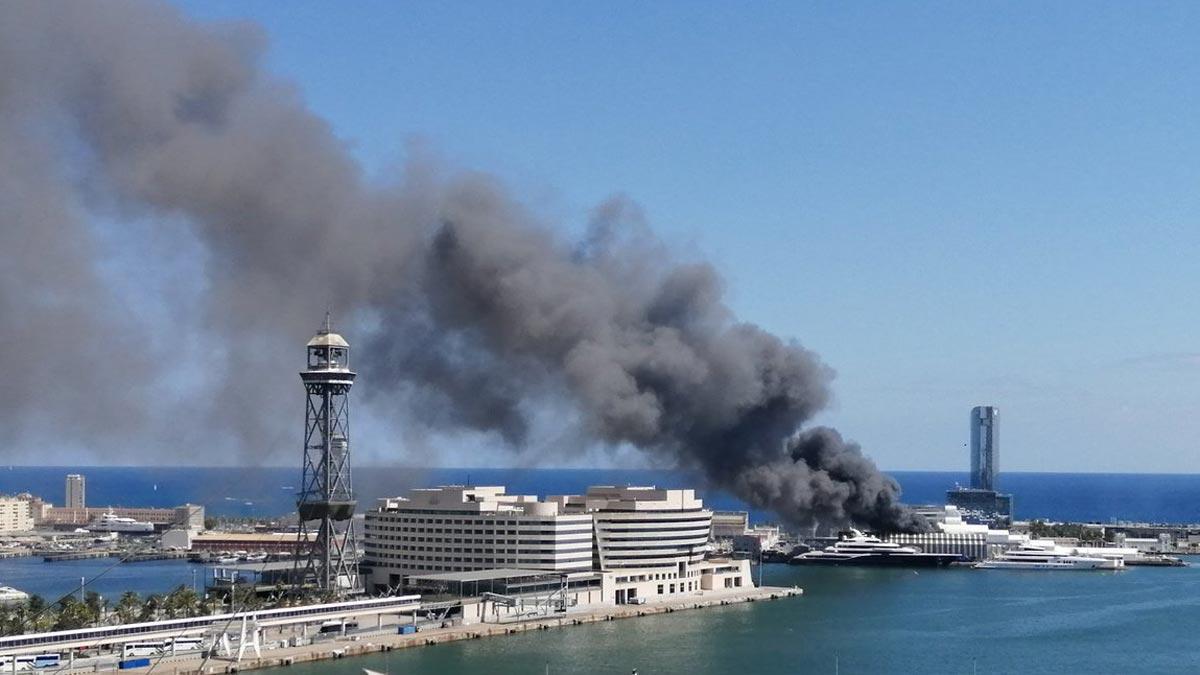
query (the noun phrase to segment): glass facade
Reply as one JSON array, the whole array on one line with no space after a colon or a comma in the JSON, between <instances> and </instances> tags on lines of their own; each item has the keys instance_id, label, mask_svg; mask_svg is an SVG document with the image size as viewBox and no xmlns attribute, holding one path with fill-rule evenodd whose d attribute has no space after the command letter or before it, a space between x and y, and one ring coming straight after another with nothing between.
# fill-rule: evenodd
<instances>
[{"instance_id":1,"label":"glass facade","mask_svg":"<svg viewBox=\"0 0 1200 675\"><path fill-rule=\"evenodd\" d=\"M998 408L991 406L977 406L971 410L970 423L971 444L970 449L970 488L980 490L995 490L998 454Z\"/></svg>"}]
</instances>

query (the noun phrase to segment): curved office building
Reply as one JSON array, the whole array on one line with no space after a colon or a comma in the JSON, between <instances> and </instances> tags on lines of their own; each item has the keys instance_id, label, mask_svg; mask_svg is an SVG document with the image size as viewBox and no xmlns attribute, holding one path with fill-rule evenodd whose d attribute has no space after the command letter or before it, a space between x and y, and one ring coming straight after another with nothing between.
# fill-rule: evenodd
<instances>
[{"instance_id":1,"label":"curved office building","mask_svg":"<svg viewBox=\"0 0 1200 675\"><path fill-rule=\"evenodd\" d=\"M591 487L583 498L587 503L595 521L596 555L599 569L616 570L633 568L646 569L663 569L685 575L688 567L704 560L708 548L713 513L705 509L692 490L669 490L641 487Z\"/></svg>"}]
</instances>

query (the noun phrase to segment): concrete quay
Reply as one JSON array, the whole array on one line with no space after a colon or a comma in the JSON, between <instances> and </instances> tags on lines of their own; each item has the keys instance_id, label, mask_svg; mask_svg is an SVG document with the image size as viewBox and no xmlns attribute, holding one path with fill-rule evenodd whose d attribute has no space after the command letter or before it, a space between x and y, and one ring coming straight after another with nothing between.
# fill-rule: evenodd
<instances>
[{"instance_id":1,"label":"concrete quay","mask_svg":"<svg viewBox=\"0 0 1200 675\"><path fill-rule=\"evenodd\" d=\"M194 657L166 657L153 669L157 672L178 675L205 675L283 667L299 663L366 655L383 652L467 640L563 628L591 623L641 617L750 602L770 601L803 595L803 588L764 587L760 588L711 591L685 598L657 601L640 604L580 607L558 615L545 615L527 619L436 628L423 628L418 633L400 635L390 631L371 633L318 641L307 645L264 650L262 659L246 655L239 664L215 656L202 668L203 659ZM66 672L96 672L90 668Z\"/></svg>"}]
</instances>

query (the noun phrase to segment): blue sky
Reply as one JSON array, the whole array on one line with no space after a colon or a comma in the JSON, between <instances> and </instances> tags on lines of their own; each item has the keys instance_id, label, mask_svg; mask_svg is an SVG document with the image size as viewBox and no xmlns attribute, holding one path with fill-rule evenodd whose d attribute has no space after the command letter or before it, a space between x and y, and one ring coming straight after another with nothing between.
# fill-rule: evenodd
<instances>
[{"instance_id":1,"label":"blue sky","mask_svg":"<svg viewBox=\"0 0 1200 675\"><path fill-rule=\"evenodd\" d=\"M261 24L269 42L268 67L293 81L371 171L382 173L399 163L415 141L456 163L500 175L530 204L568 228L578 226L597 202L618 191L642 203L656 230L680 252L712 259L726 276L730 304L740 316L811 347L838 371L835 406L823 415L889 469L964 469L968 408L984 402L1001 407L1001 469L1021 470L1200 472L1200 337L1200 226L1200 39L1200 5L1192 3L907 3L399 3L184 2L184 12L203 20L247 19Z\"/></svg>"}]
</instances>

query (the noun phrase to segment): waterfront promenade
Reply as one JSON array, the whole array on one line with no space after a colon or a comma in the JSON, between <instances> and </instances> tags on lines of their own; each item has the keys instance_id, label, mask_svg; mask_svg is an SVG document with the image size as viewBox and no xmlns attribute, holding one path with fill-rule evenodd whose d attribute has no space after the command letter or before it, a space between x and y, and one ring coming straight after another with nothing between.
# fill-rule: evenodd
<instances>
[{"instance_id":1,"label":"waterfront promenade","mask_svg":"<svg viewBox=\"0 0 1200 675\"><path fill-rule=\"evenodd\" d=\"M247 655L238 663L226 658L213 657L204 665L204 659L193 656L164 657L154 668L154 672L181 675L224 673L271 668L316 661L349 657L461 641L520 634L532 631L547 631L600 622L643 617L751 602L771 601L800 596L803 592L801 588L766 587L760 588L707 591L694 595L636 605L592 606L573 608L563 613L502 622L429 628L422 628L420 632L406 635L395 634L395 626L386 632L361 633L316 641L307 645L263 650L261 659ZM94 664L58 672L79 673L96 672Z\"/></svg>"}]
</instances>

